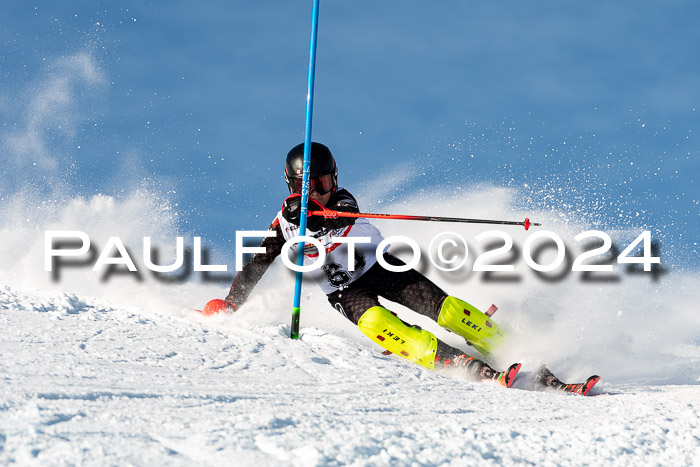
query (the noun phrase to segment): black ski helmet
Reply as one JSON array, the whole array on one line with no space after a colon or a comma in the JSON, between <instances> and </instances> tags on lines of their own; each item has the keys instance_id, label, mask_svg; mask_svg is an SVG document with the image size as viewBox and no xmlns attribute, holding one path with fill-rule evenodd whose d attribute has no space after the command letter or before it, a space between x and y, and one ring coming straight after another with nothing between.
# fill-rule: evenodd
<instances>
[{"instance_id":1,"label":"black ski helmet","mask_svg":"<svg viewBox=\"0 0 700 467\"><path fill-rule=\"evenodd\" d=\"M331 192L337 191L337 176L338 172L335 160L329 148L323 144L316 142L312 142L311 145L309 180L330 174L332 182ZM301 143L290 150L286 157L285 172L285 179L291 192L294 192L295 182L303 179L304 143Z\"/></svg>"}]
</instances>

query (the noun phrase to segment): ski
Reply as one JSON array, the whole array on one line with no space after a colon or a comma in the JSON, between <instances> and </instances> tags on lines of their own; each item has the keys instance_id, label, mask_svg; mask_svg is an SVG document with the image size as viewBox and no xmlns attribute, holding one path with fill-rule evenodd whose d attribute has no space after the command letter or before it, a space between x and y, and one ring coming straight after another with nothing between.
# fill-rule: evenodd
<instances>
[{"instance_id":1,"label":"ski","mask_svg":"<svg viewBox=\"0 0 700 467\"><path fill-rule=\"evenodd\" d=\"M467 371L471 378L482 381L493 381L502 386L510 389L522 365L518 362L511 365L504 371L498 372L482 361L466 355L461 355L453 359L436 357L435 364L444 368L461 368Z\"/></svg>"},{"instance_id":2,"label":"ski","mask_svg":"<svg viewBox=\"0 0 700 467\"><path fill-rule=\"evenodd\" d=\"M566 384L561 388L565 392L582 395L587 395L588 393L595 385L600 379L600 376L596 375L591 375L586 381L582 383L572 384Z\"/></svg>"},{"instance_id":3,"label":"ski","mask_svg":"<svg viewBox=\"0 0 700 467\"><path fill-rule=\"evenodd\" d=\"M581 383L565 383L559 380L550 370L543 366L536 374L534 377L534 382L536 386L545 389L550 388L565 393L576 394L586 396L601 378L597 375L593 375L586 379L586 381Z\"/></svg>"},{"instance_id":4,"label":"ski","mask_svg":"<svg viewBox=\"0 0 700 467\"><path fill-rule=\"evenodd\" d=\"M493 380L499 384L507 388L511 387L514 381L517 374L523 364L515 363L510 366L503 372L498 372L494 373Z\"/></svg>"}]
</instances>

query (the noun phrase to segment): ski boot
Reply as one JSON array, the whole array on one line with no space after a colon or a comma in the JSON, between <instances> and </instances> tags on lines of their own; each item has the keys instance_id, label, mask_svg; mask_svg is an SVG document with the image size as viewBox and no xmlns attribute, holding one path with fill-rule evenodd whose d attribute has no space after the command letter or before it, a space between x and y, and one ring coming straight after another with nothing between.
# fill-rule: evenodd
<instances>
[{"instance_id":1,"label":"ski boot","mask_svg":"<svg viewBox=\"0 0 700 467\"><path fill-rule=\"evenodd\" d=\"M473 357L465 355L460 355L454 359L435 357L435 364L441 364L445 368L451 367L464 369L470 377L476 380L487 381L491 380L507 388L511 387L518 372L522 364L516 363L511 365L505 371L501 372L496 371L484 362Z\"/></svg>"},{"instance_id":2,"label":"ski boot","mask_svg":"<svg viewBox=\"0 0 700 467\"><path fill-rule=\"evenodd\" d=\"M542 366L533 377L535 388L545 389L549 388L561 392L582 395L586 396L600 379L599 375L591 375L584 383L565 383L559 380L549 369L544 366Z\"/></svg>"}]
</instances>

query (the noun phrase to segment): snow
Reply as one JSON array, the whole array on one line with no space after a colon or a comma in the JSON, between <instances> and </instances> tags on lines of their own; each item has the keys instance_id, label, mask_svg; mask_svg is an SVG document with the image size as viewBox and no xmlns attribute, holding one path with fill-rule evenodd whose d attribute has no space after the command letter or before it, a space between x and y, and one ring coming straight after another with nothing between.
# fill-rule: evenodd
<instances>
[{"instance_id":1,"label":"snow","mask_svg":"<svg viewBox=\"0 0 700 467\"><path fill-rule=\"evenodd\" d=\"M513 464L698 465L700 461L700 332L695 271L672 270L656 280L647 275L618 272L613 280L583 281L579 275L563 274L556 280L543 280L516 261L516 280L488 281L470 271L473 256L463 270L447 274L429 266L421 269L445 290L485 310L494 302L500 308L494 318L514 336L501 355L490 362L499 369L517 360L524 365L513 389L469 382L460 374L432 372L386 355L329 305L315 283L304 284L300 342L288 339L294 275L280 264L273 264L239 313L205 318L191 309L226 294L227 284L206 283L195 278L179 283L160 282L148 274L103 277L86 266L62 269L59 281L43 270L45 230L82 230L99 246L111 235L120 236L140 265L142 237L151 234L156 245L173 245L178 229L158 193L135 189L119 199L102 194L43 203L21 192L0 205L0 282L0 399L0 464L41 465L89 464L110 465L470 465ZM512 209L514 190L497 187L476 187L457 196L436 192L422 199L402 199L419 213L451 214L468 205L474 217L524 218L523 212ZM603 377L590 398L532 391L527 378L543 362L565 381L578 382L594 373ZM385 235L407 235L423 246L442 228L432 224L376 222ZM468 351L461 340L425 318L388 301L387 306L447 342ZM588 227L559 221L560 212L530 212L572 246L571 238ZM470 240L490 227L454 227L450 229ZM508 230L517 246L527 237L524 231ZM386 212L400 212L404 205L387 203ZM382 199L381 194L359 193L360 199Z\"/></svg>"},{"instance_id":2,"label":"snow","mask_svg":"<svg viewBox=\"0 0 700 467\"><path fill-rule=\"evenodd\" d=\"M466 381L456 375L434 373L381 354L345 327L348 337L304 326L300 342L288 339L289 325L271 323L285 312L273 311L272 316L258 321L256 305L236 314L205 319L193 311L142 310L109 305L109 301L53 291L22 291L4 286L0 295L0 463L30 465L96 464L181 465L477 465L512 464L698 465L700 458L700 391L697 385L645 385L600 383L591 398L500 387Z\"/></svg>"}]
</instances>

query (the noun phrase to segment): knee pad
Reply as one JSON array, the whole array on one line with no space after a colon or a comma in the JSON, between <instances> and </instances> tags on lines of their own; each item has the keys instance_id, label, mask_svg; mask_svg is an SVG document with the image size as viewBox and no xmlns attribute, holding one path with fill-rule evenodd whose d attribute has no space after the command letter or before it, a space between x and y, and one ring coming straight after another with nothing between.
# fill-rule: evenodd
<instances>
[{"instance_id":1,"label":"knee pad","mask_svg":"<svg viewBox=\"0 0 700 467\"><path fill-rule=\"evenodd\" d=\"M394 354L430 369L434 369L434 362L437 349L437 339L433 334L416 326L409 326L402 322L395 314L380 306L375 306L366 311L358 321L358 328L373 341Z\"/></svg>"},{"instance_id":2,"label":"knee pad","mask_svg":"<svg viewBox=\"0 0 700 467\"><path fill-rule=\"evenodd\" d=\"M438 324L466 339L467 343L475 348L483 355L487 355L493 352L501 343L505 337L505 333L492 319L482 312L468 303L449 295L443 302L438 318Z\"/></svg>"}]
</instances>

